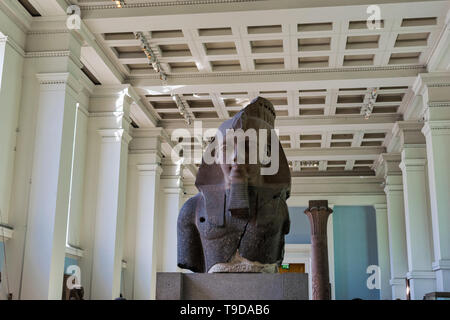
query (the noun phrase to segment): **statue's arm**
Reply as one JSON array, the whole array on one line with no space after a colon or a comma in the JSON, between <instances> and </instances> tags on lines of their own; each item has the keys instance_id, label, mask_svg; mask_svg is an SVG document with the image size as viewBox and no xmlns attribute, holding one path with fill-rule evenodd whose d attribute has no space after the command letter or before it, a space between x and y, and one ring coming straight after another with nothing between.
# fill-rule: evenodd
<instances>
[{"instance_id":1,"label":"statue's arm","mask_svg":"<svg viewBox=\"0 0 450 320\"><path fill-rule=\"evenodd\" d=\"M201 241L199 233L195 223L197 206L201 197L200 193L189 199L183 206L179 214L177 226L178 238L177 237L178 246L177 244L178 262L178 266L184 269L188 269L194 272L204 272L204 259Z\"/></svg>"}]
</instances>

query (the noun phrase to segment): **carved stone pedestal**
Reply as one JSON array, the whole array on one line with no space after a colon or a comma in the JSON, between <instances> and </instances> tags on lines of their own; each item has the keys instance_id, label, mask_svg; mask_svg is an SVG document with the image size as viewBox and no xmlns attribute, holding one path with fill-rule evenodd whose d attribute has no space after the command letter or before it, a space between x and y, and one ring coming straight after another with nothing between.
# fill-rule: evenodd
<instances>
[{"instance_id":1,"label":"carved stone pedestal","mask_svg":"<svg viewBox=\"0 0 450 320\"><path fill-rule=\"evenodd\" d=\"M216 273L212 274L200 273L157 273L156 294L156 300L308 300L308 275L305 273L282 273Z\"/></svg>"}]
</instances>

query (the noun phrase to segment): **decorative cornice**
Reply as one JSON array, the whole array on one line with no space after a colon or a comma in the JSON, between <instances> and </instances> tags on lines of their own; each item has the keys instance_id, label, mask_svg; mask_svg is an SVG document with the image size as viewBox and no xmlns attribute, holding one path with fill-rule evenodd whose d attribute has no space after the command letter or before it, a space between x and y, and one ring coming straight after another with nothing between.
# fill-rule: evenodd
<instances>
[{"instance_id":1,"label":"decorative cornice","mask_svg":"<svg viewBox=\"0 0 450 320\"><path fill-rule=\"evenodd\" d=\"M26 52L25 55L26 58L33 58L52 57L68 57L72 54L71 53L70 51L45 51L41 52Z\"/></svg>"},{"instance_id":2,"label":"decorative cornice","mask_svg":"<svg viewBox=\"0 0 450 320\"><path fill-rule=\"evenodd\" d=\"M434 107L438 108L445 107L450 107L450 101L448 101L443 102L429 102L428 105L430 108L436 108Z\"/></svg>"},{"instance_id":3,"label":"decorative cornice","mask_svg":"<svg viewBox=\"0 0 450 320\"><path fill-rule=\"evenodd\" d=\"M214 4L231 4L235 3L256 2L266 1L264 0L184 0L184 1L181 0L177 1L156 2L134 3L127 3L124 7L124 9L129 8L135 8L156 7L179 6L207 5ZM96 5L85 5L80 3L82 10L92 10L113 9L117 9L116 5L112 4Z\"/></svg>"},{"instance_id":4,"label":"decorative cornice","mask_svg":"<svg viewBox=\"0 0 450 320\"><path fill-rule=\"evenodd\" d=\"M28 37L29 36L36 35L47 35L60 34L69 33L72 31L68 29L52 29L50 30L31 30L27 32Z\"/></svg>"},{"instance_id":5,"label":"decorative cornice","mask_svg":"<svg viewBox=\"0 0 450 320\"><path fill-rule=\"evenodd\" d=\"M185 73L181 74L177 73L168 73L171 79L198 78L225 77L255 76L291 75L328 72L326 73L334 72L363 72L386 71L411 70L422 70L426 67L422 65L414 65L412 66L394 66L372 67L355 67L333 68L310 69L286 70L261 71L239 72L219 72L197 73ZM144 74L140 75L133 75L128 78L128 80L151 79L159 80L159 76L152 74Z\"/></svg>"},{"instance_id":6,"label":"decorative cornice","mask_svg":"<svg viewBox=\"0 0 450 320\"><path fill-rule=\"evenodd\" d=\"M38 79L40 84L43 85L51 85L66 84L69 78L69 73L40 73L35 75Z\"/></svg>"}]
</instances>

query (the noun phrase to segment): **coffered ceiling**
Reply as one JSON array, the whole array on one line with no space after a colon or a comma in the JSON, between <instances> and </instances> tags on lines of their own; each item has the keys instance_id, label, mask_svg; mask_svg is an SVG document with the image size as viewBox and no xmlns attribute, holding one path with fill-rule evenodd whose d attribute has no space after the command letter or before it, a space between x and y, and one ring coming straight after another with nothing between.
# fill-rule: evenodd
<instances>
[{"instance_id":1,"label":"coffered ceiling","mask_svg":"<svg viewBox=\"0 0 450 320\"><path fill-rule=\"evenodd\" d=\"M273 103L277 116L276 124L282 144L292 166L294 175L374 175L373 163L389 144L394 123L402 117L411 100L411 87L417 75L424 72L442 31L449 8L449 1L378 1L381 17L379 28L369 29L367 24L369 1L304 1L282 0L173 1L127 0L125 8L116 8L113 1L79 0L70 2L81 7L83 21L92 33L101 50L127 82L132 84L141 97L147 112L170 134L172 130L182 127L193 129L184 120L171 96L175 94L179 95L194 120L201 120L204 128L214 128L237 112L257 96L265 97ZM166 82L162 81L149 63L134 32L142 32L168 77ZM90 51L86 48L83 58L91 73L102 83L110 83L110 76L102 73L101 68L90 62ZM363 106L372 90L378 92L370 117L365 117ZM136 126L146 127L143 121L135 117ZM316 167L300 161L315 161Z\"/></svg>"}]
</instances>

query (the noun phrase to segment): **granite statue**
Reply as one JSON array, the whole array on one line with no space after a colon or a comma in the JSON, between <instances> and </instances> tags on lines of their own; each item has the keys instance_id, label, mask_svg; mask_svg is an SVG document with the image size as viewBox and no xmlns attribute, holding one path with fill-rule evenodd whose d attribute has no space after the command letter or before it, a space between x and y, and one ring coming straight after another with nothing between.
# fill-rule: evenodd
<instances>
[{"instance_id":1,"label":"granite statue","mask_svg":"<svg viewBox=\"0 0 450 320\"><path fill-rule=\"evenodd\" d=\"M290 195L291 179L289 165L280 142L273 129L276 116L273 105L266 99L258 97L243 109L220 126L211 144L215 146L211 155L220 160L213 163L206 161L206 152L204 153L195 184L200 192L186 202L179 213L177 229L178 235L178 267L200 273L239 272L261 272L276 273L283 259L284 253L285 236L290 231L290 221L286 201ZM249 160L256 152L251 150L252 142L245 136L245 149L240 149L238 139L228 139L228 132L236 132L241 129L244 133L252 129L258 132L267 132L267 139L262 145L258 144L258 153L264 148L263 153L270 157L270 163L259 160L255 163ZM271 174L261 174L262 170L273 165L276 160L276 171ZM235 152L230 153L223 151L227 147ZM245 150L244 154L239 154L239 150Z\"/></svg>"}]
</instances>

